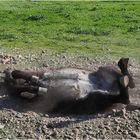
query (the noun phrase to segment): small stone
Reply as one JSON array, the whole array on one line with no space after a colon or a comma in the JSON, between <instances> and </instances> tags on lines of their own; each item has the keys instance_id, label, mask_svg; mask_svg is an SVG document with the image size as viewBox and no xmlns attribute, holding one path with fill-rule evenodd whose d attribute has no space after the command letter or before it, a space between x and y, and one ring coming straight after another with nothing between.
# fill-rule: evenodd
<instances>
[{"instance_id":1,"label":"small stone","mask_svg":"<svg viewBox=\"0 0 140 140\"><path fill-rule=\"evenodd\" d=\"M45 125L44 124L42 128L45 129L48 127Z\"/></svg>"},{"instance_id":2,"label":"small stone","mask_svg":"<svg viewBox=\"0 0 140 140\"><path fill-rule=\"evenodd\" d=\"M123 134L128 135L129 134L127 130L123 131Z\"/></svg>"},{"instance_id":3,"label":"small stone","mask_svg":"<svg viewBox=\"0 0 140 140\"><path fill-rule=\"evenodd\" d=\"M133 118L138 124L139 120L139 117L135 116Z\"/></svg>"},{"instance_id":4,"label":"small stone","mask_svg":"<svg viewBox=\"0 0 140 140\"><path fill-rule=\"evenodd\" d=\"M44 67L48 67L50 65L43 63L42 66Z\"/></svg>"},{"instance_id":5,"label":"small stone","mask_svg":"<svg viewBox=\"0 0 140 140\"><path fill-rule=\"evenodd\" d=\"M122 114L125 119L127 119L126 112L126 108L123 108L122 110Z\"/></svg>"},{"instance_id":6,"label":"small stone","mask_svg":"<svg viewBox=\"0 0 140 140\"><path fill-rule=\"evenodd\" d=\"M45 53L44 49L43 51L42 49L41 53Z\"/></svg>"},{"instance_id":7,"label":"small stone","mask_svg":"<svg viewBox=\"0 0 140 140\"><path fill-rule=\"evenodd\" d=\"M48 130L46 128L42 128L42 132L45 134L48 134Z\"/></svg>"},{"instance_id":8,"label":"small stone","mask_svg":"<svg viewBox=\"0 0 140 140\"><path fill-rule=\"evenodd\" d=\"M46 139L51 139L51 137L50 136L46 136L45 140Z\"/></svg>"},{"instance_id":9,"label":"small stone","mask_svg":"<svg viewBox=\"0 0 140 140\"><path fill-rule=\"evenodd\" d=\"M83 139L86 140L88 139L88 135L83 135Z\"/></svg>"},{"instance_id":10,"label":"small stone","mask_svg":"<svg viewBox=\"0 0 140 140\"><path fill-rule=\"evenodd\" d=\"M22 59L24 57L21 55L16 56L20 59Z\"/></svg>"},{"instance_id":11,"label":"small stone","mask_svg":"<svg viewBox=\"0 0 140 140\"><path fill-rule=\"evenodd\" d=\"M106 131L107 130L111 130L112 129L108 126L105 126Z\"/></svg>"},{"instance_id":12,"label":"small stone","mask_svg":"<svg viewBox=\"0 0 140 140\"><path fill-rule=\"evenodd\" d=\"M73 137L68 135L64 135L64 139L73 139Z\"/></svg>"},{"instance_id":13,"label":"small stone","mask_svg":"<svg viewBox=\"0 0 140 140\"><path fill-rule=\"evenodd\" d=\"M109 118L111 118L111 115L106 116Z\"/></svg>"},{"instance_id":14,"label":"small stone","mask_svg":"<svg viewBox=\"0 0 140 140\"><path fill-rule=\"evenodd\" d=\"M53 137L56 137L57 135L57 131L56 133L55 131L51 133L52 138Z\"/></svg>"},{"instance_id":15,"label":"small stone","mask_svg":"<svg viewBox=\"0 0 140 140\"><path fill-rule=\"evenodd\" d=\"M134 109L134 112L139 113L140 111L140 110L136 109L135 111Z\"/></svg>"},{"instance_id":16,"label":"small stone","mask_svg":"<svg viewBox=\"0 0 140 140\"><path fill-rule=\"evenodd\" d=\"M23 131L21 133L23 137L25 135L25 131Z\"/></svg>"},{"instance_id":17,"label":"small stone","mask_svg":"<svg viewBox=\"0 0 140 140\"><path fill-rule=\"evenodd\" d=\"M101 132L102 135L105 135L106 131L106 129L104 127Z\"/></svg>"},{"instance_id":18,"label":"small stone","mask_svg":"<svg viewBox=\"0 0 140 140\"><path fill-rule=\"evenodd\" d=\"M136 132L132 131L128 133L133 137L138 138L140 137L140 134Z\"/></svg>"},{"instance_id":19,"label":"small stone","mask_svg":"<svg viewBox=\"0 0 140 140\"><path fill-rule=\"evenodd\" d=\"M77 129L80 129L81 126L76 126Z\"/></svg>"},{"instance_id":20,"label":"small stone","mask_svg":"<svg viewBox=\"0 0 140 140\"><path fill-rule=\"evenodd\" d=\"M115 117L114 121L116 124L120 124L121 122L116 118Z\"/></svg>"},{"instance_id":21,"label":"small stone","mask_svg":"<svg viewBox=\"0 0 140 140\"><path fill-rule=\"evenodd\" d=\"M11 110L11 111L13 115L17 115L17 112L13 110Z\"/></svg>"},{"instance_id":22,"label":"small stone","mask_svg":"<svg viewBox=\"0 0 140 140\"><path fill-rule=\"evenodd\" d=\"M76 134L78 133L78 129L74 128L76 129L72 129L72 131L75 135Z\"/></svg>"},{"instance_id":23,"label":"small stone","mask_svg":"<svg viewBox=\"0 0 140 140\"><path fill-rule=\"evenodd\" d=\"M17 64L17 60L16 62L14 59L13 64Z\"/></svg>"},{"instance_id":24,"label":"small stone","mask_svg":"<svg viewBox=\"0 0 140 140\"><path fill-rule=\"evenodd\" d=\"M65 59L66 57L66 55L64 55L61 57Z\"/></svg>"},{"instance_id":25,"label":"small stone","mask_svg":"<svg viewBox=\"0 0 140 140\"><path fill-rule=\"evenodd\" d=\"M24 116L20 113L19 112L16 116L16 117L21 118Z\"/></svg>"},{"instance_id":26,"label":"small stone","mask_svg":"<svg viewBox=\"0 0 140 140\"><path fill-rule=\"evenodd\" d=\"M120 126L117 126L116 129L117 133L120 129Z\"/></svg>"},{"instance_id":27,"label":"small stone","mask_svg":"<svg viewBox=\"0 0 140 140\"><path fill-rule=\"evenodd\" d=\"M21 137L25 136L25 131L20 131L22 132L19 132L18 136Z\"/></svg>"},{"instance_id":28,"label":"small stone","mask_svg":"<svg viewBox=\"0 0 140 140\"><path fill-rule=\"evenodd\" d=\"M0 124L0 129L3 129L4 127L4 125Z\"/></svg>"},{"instance_id":29,"label":"small stone","mask_svg":"<svg viewBox=\"0 0 140 140\"><path fill-rule=\"evenodd\" d=\"M44 114L46 115L44 116L48 118L50 116L48 114Z\"/></svg>"}]
</instances>

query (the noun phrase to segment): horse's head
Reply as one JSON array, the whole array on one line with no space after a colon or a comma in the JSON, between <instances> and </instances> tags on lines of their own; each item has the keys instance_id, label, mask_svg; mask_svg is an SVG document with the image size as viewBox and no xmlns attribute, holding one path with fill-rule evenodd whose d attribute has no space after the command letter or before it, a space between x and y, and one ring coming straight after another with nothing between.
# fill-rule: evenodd
<instances>
[{"instance_id":1,"label":"horse's head","mask_svg":"<svg viewBox=\"0 0 140 140\"><path fill-rule=\"evenodd\" d=\"M128 66L129 58L121 58L118 63L118 65L121 70L121 71L124 76L125 76L125 75L129 78L125 81L129 81L127 85L128 87L133 88L135 87L135 84L132 76L129 72L128 70Z\"/></svg>"}]
</instances>

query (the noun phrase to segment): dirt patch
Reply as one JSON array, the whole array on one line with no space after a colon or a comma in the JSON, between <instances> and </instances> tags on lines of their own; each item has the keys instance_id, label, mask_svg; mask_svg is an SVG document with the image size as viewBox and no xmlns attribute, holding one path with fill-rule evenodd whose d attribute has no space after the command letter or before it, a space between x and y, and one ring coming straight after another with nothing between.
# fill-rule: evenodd
<instances>
[{"instance_id":1,"label":"dirt patch","mask_svg":"<svg viewBox=\"0 0 140 140\"><path fill-rule=\"evenodd\" d=\"M126 139L140 138L140 112L138 110L126 113L126 118L122 117L121 112L106 115L106 114L89 115L75 116L60 116L53 114L47 114L44 109L40 111L35 109L38 107L42 108L41 104L44 99L38 99L35 103L24 100L15 96L9 96L7 91L1 84L0 89L0 108L1 106L0 115L0 138L32 138L36 139L40 138L49 139L87 139L91 138L92 139L96 138L103 139L117 139L128 138ZM71 54L62 53L64 54L59 54L45 50L32 51L32 53L26 52L28 51L18 49L12 50L1 49L1 55L9 55L12 60L5 64L3 63L0 64L0 71L2 71L8 67L19 69L24 69L28 68L37 69L54 69L64 67L71 67L85 69L94 71L98 69L99 66L107 64L118 64L114 60L109 58L105 59L94 58L86 56L79 54ZM131 102L139 104L140 96L140 67L137 63L137 65L131 61L130 69L133 74L136 85L135 89L130 90L130 98ZM42 107L44 108L44 103ZM4 58L3 56L0 58ZM13 63L13 59L15 63Z\"/></svg>"}]
</instances>

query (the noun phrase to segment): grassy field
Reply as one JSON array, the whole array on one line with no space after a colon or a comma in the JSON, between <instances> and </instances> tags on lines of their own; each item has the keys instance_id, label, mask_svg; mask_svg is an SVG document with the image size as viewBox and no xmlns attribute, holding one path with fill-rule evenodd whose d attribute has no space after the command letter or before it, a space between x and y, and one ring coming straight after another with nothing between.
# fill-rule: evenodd
<instances>
[{"instance_id":1,"label":"grassy field","mask_svg":"<svg viewBox=\"0 0 140 140\"><path fill-rule=\"evenodd\" d=\"M81 52L94 55L92 56L101 55L109 55L118 57L125 56L132 57L140 61L140 2L34 2L28 1L24 2L16 1L11 2L9 1L0 1L0 47L11 47L34 48L49 48L55 51L64 52Z\"/></svg>"}]
</instances>

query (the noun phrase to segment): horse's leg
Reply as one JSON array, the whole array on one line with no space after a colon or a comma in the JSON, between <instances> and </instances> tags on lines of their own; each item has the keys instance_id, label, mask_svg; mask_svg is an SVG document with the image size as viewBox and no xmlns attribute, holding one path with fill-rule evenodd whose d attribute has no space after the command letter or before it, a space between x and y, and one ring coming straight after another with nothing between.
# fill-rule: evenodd
<instances>
[{"instance_id":1,"label":"horse's leg","mask_svg":"<svg viewBox=\"0 0 140 140\"><path fill-rule=\"evenodd\" d=\"M43 76L44 72L42 71L26 71L14 70L14 72L13 70L11 74L14 79L23 79L27 81L31 81L32 77L35 76L39 77Z\"/></svg>"},{"instance_id":2,"label":"horse's leg","mask_svg":"<svg viewBox=\"0 0 140 140\"><path fill-rule=\"evenodd\" d=\"M28 85L13 85L13 87L12 87L14 92L17 94L21 93L22 92L29 92L35 94L37 94L39 89L39 87L32 86Z\"/></svg>"},{"instance_id":3,"label":"horse's leg","mask_svg":"<svg viewBox=\"0 0 140 140\"><path fill-rule=\"evenodd\" d=\"M35 97L39 95L42 95L47 93L47 88L37 87L37 86L23 85L14 85L13 88L14 93L19 94L23 97L30 99L33 99L31 98Z\"/></svg>"},{"instance_id":4,"label":"horse's leg","mask_svg":"<svg viewBox=\"0 0 140 140\"><path fill-rule=\"evenodd\" d=\"M43 70L25 70L24 72L30 73L30 74L38 77L42 77L44 75L45 71Z\"/></svg>"}]
</instances>

